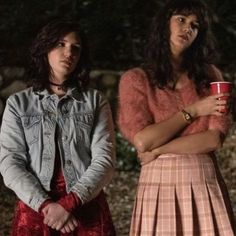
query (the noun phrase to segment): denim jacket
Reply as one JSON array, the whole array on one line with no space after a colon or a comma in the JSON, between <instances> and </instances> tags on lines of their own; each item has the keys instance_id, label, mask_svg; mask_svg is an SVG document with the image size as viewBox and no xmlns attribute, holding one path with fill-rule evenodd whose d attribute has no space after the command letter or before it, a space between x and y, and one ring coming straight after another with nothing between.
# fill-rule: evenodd
<instances>
[{"instance_id":1,"label":"denim jacket","mask_svg":"<svg viewBox=\"0 0 236 236\"><path fill-rule=\"evenodd\" d=\"M60 98L54 94L49 94L47 90L40 92L34 92L32 88L28 88L9 97L6 106L3 116L1 130L0 170L6 185L15 192L20 199L36 211L38 211L41 204L49 197L47 193L50 189L50 183L53 175L55 155L55 149L56 141L59 148L62 169L66 184L66 189L68 193L71 191L76 192L83 203L87 202L94 198L111 179L114 172L115 147L114 146L114 131L110 108L108 102L98 91L90 89L84 92L80 92L75 88L69 89L66 95Z\"/></svg>"}]
</instances>

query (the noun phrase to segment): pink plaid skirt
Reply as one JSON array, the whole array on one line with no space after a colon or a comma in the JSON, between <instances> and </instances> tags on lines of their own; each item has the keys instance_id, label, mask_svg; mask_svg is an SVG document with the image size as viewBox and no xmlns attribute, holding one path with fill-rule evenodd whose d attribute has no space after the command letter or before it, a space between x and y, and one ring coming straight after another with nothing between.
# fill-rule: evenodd
<instances>
[{"instance_id":1,"label":"pink plaid skirt","mask_svg":"<svg viewBox=\"0 0 236 236\"><path fill-rule=\"evenodd\" d=\"M215 161L215 158L205 154L199 155L180 155L166 154L147 164L142 167L136 197L133 213L130 232L130 236L210 236L234 236L236 235L234 218L228 195L227 189Z\"/></svg>"}]
</instances>

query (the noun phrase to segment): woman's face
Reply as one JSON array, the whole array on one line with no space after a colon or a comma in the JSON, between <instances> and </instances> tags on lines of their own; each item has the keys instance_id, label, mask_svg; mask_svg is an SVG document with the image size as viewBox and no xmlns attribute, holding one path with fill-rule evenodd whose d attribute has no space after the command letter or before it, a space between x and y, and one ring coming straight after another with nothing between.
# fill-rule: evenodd
<instances>
[{"instance_id":1,"label":"woman's face","mask_svg":"<svg viewBox=\"0 0 236 236\"><path fill-rule=\"evenodd\" d=\"M185 51L183 50L185 50L190 47L190 46L196 38L198 34L199 25L197 17L194 14L186 15L177 14L172 16L170 19L170 46L171 50L174 55L179 55Z\"/></svg>"},{"instance_id":2,"label":"woman's face","mask_svg":"<svg viewBox=\"0 0 236 236\"><path fill-rule=\"evenodd\" d=\"M56 47L51 50L48 54L48 61L50 65L52 72L52 78L58 80L62 82L67 79L69 74L74 71L75 68L79 60L81 51L81 46L80 39L76 33L75 32L71 32L66 35L60 40L59 41Z\"/></svg>"}]
</instances>

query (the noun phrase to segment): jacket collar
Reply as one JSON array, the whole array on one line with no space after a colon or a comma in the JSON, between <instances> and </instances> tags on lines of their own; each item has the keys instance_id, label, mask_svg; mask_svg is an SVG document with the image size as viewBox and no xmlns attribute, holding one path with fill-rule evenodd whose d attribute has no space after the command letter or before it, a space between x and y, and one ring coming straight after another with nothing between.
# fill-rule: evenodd
<instances>
[{"instance_id":1,"label":"jacket collar","mask_svg":"<svg viewBox=\"0 0 236 236\"><path fill-rule=\"evenodd\" d=\"M66 94L60 98L60 99L69 97L77 101L78 102L85 102L85 100L83 96L83 94L78 88L72 87L74 88L68 88ZM35 94L39 95L40 99L44 100L45 99L49 98L50 97L57 97L57 95L56 94L52 94L47 90L49 89L45 89L41 91L36 91Z\"/></svg>"}]
</instances>

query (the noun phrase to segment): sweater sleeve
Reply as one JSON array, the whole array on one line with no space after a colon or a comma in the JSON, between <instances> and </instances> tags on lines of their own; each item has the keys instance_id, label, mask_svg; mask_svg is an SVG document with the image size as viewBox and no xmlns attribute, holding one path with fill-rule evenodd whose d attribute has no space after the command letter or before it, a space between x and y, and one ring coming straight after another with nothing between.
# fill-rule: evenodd
<instances>
[{"instance_id":1,"label":"sweater sleeve","mask_svg":"<svg viewBox=\"0 0 236 236\"><path fill-rule=\"evenodd\" d=\"M57 201L60 205L64 207L64 209L68 211L68 212L72 212L82 205L82 203L80 199L77 195L76 193L72 192L69 193L69 194L62 198Z\"/></svg>"},{"instance_id":2,"label":"sweater sleeve","mask_svg":"<svg viewBox=\"0 0 236 236\"><path fill-rule=\"evenodd\" d=\"M226 114L228 115L220 116L216 116L212 115L210 118L209 123L209 129L216 129L220 131L225 135L227 134L228 129L229 129L232 122L232 118L230 114ZM223 77L219 69L212 65L209 70L209 74L211 81L224 81Z\"/></svg>"},{"instance_id":3,"label":"sweater sleeve","mask_svg":"<svg viewBox=\"0 0 236 236\"><path fill-rule=\"evenodd\" d=\"M153 123L153 117L148 104L147 89L148 83L147 78L144 72L140 69L136 68L128 71L122 75L119 86L119 105L118 122L120 130L124 137L133 143L133 138L135 134L147 126Z\"/></svg>"}]
</instances>

